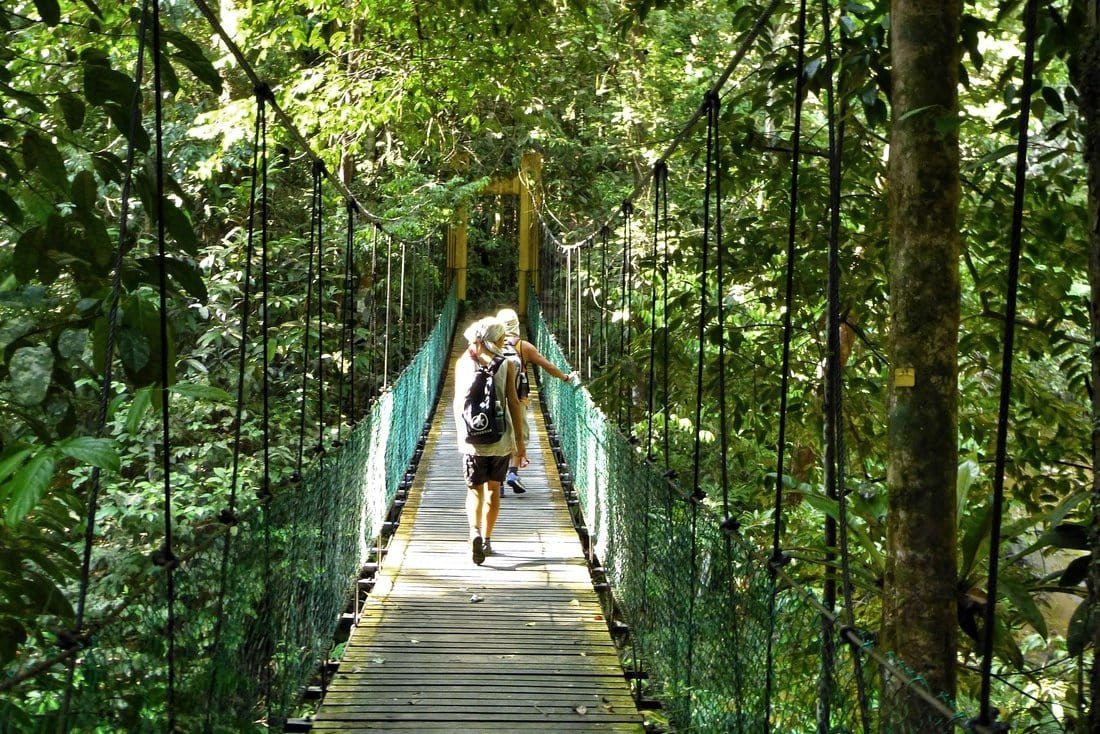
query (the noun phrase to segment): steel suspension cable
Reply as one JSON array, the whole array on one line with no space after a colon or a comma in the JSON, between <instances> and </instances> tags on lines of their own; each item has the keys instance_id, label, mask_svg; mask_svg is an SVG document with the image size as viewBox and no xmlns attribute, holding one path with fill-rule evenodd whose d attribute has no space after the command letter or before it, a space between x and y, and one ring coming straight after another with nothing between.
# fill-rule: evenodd
<instances>
[{"instance_id":1,"label":"steel suspension cable","mask_svg":"<svg viewBox=\"0 0 1100 734\"><path fill-rule=\"evenodd\" d=\"M767 637L766 650L766 673L764 699L764 731L770 731L772 697L774 685L774 640L775 612L777 592L776 571L786 561L781 549L783 485L786 431L786 414L789 396L794 274L798 212L798 189L801 152L801 136L806 36L806 0L800 0L797 24L798 37L794 102L794 127L792 135L792 150L786 266L784 292L783 337L779 421L776 449L777 455L773 515L773 539L769 570L771 577L768 611L770 632Z\"/></svg>"},{"instance_id":2,"label":"steel suspension cable","mask_svg":"<svg viewBox=\"0 0 1100 734\"><path fill-rule=\"evenodd\" d=\"M1037 28L1038 0L1027 0L1024 17L1025 51L1020 93L1020 107L1016 156L1013 206L1010 239L1009 267L1004 325L1000 398L997 429L993 502L991 510L992 524L990 535L988 584L983 630L979 724L992 726L997 715L990 702L992 673L994 628L997 597L1002 523L1005 502L1004 479L1007 457L1007 439L1011 394L1020 264L1022 252L1022 224L1027 168L1028 130L1034 81L1034 62Z\"/></svg>"}]
</instances>

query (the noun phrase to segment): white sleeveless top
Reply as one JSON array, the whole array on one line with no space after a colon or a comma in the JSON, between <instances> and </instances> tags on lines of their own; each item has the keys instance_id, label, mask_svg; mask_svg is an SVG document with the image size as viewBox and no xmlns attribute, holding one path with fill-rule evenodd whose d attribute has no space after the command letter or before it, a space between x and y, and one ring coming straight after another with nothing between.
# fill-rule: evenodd
<instances>
[{"instance_id":1,"label":"white sleeveless top","mask_svg":"<svg viewBox=\"0 0 1100 734\"><path fill-rule=\"evenodd\" d=\"M513 454L515 449L515 435L511 417L508 411L507 392L508 369L514 364L508 359L504 360L494 376L494 384L499 409L503 411L505 416L505 431L500 441L490 444L471 444L464 441L465 425L462 416L466 393L473 379L476 364L467 351L457 359L454 367L455 383L455 392L452 408L456 428L458 448L460 452L467 454L494 456L507 456Z\"/></svg>"}]
</instances>

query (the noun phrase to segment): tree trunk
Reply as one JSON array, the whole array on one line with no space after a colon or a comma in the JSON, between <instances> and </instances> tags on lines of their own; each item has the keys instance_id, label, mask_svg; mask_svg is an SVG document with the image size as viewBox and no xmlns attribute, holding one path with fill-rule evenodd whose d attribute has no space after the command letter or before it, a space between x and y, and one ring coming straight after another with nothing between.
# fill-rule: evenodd
<instances>
[{"instance_id":1,"label":"tree trunk","mask_svg":"<svg viewBox=\"0 0 1100 734\"><path fill-rule=\"evenodd\" d=\"M1089 248L1090 312L1091 332L1094 345L1100 343L1100 10L1095 0L1089 2L1089 25L1079 57L1073 82L1077 87L1081 114L1084 120L1085 159L1088 175ZM1093 656L1089 679L1091 706L1087 731L1100 731L1100 624L1095 623L1100 605L1100 474L1096 471L1100 464L1100 430L1094 428L1092 435L1093 476L1092 489L1092 521L1091 525L1092 557L1087 582L1089 593L1086 601L1092 613L1090 631ZM1094 427L1100 419L1100 351L1094 347L1091 353L1092 410Z\"/></svg>"},{"instance_id":2,"label":"tree trunk","mask_svg":"<svg viewBox=\"0 0 1100 734\"><path fill-rule=\"evenodd\" d=\"M890 269L890 340L892 372L888 397L888 470L887 558L883 617L884 647L924 680L933 693L954 696L956 683L956 479L958 459L957 434L957 341L960 313L958 206L960 195L957 127L960 0L891 0L892 111L889 170L891 234ZM883 705L884 721L893 730L932 731L933 712L905 689L906 681L887 674Z\"/></svg>"}]
</instances>

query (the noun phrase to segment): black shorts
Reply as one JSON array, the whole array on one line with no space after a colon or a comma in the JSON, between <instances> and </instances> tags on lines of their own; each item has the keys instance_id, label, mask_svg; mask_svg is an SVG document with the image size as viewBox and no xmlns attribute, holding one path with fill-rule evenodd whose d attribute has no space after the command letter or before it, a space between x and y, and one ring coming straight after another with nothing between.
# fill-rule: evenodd
<instances>
[{"instance_id":1,"label":"black shorts","mask_svg":"<svg viewBox=\"0 0 1100 734\"><path fill-rule=\"evenodd\" d=\"M464 471L466 483L468 487L480 486L490 481L500 483L504 481L511 459L510 455L494 456L470 454L464 454Z\"/></svg>"}]
</instances>

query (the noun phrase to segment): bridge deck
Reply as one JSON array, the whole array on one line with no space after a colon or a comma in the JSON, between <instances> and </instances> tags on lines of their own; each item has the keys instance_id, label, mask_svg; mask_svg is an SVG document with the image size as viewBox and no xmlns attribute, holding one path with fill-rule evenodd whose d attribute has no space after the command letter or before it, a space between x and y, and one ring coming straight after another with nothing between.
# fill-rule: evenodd
<instances>
[{"instance_id":1,"label":"bridge deck","mask_svg":"<svg viewBox=\"0 0 1100 734\"><path fill-rule=\"evenodd\" d=\"M567 510L534 389L532 395L533 434L530 466L522 472L528 492L517 496L507 489L492 540L494 552L480 568L472 563L464 510L465 489L450 407L454 386L448 377L399 528L312 728L316 731L598 732L644 732L641 716L634 705Z\"/></svg>"}]
</instances>

